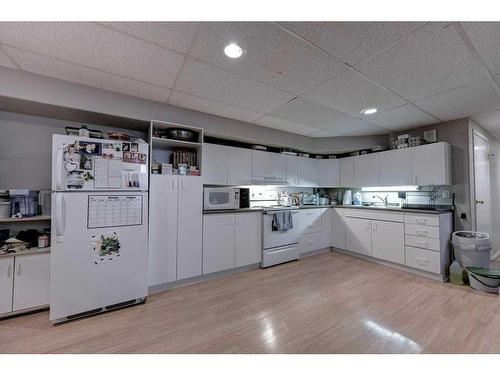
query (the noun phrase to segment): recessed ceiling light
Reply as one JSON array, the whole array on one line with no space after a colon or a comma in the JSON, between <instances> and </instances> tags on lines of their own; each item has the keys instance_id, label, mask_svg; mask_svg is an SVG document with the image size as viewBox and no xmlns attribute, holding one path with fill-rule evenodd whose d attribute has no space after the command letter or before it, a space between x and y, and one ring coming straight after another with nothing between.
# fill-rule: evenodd
<instances>
[{"instance_id":1,"label":"recessed ceiling light","mask_svg":"<svg viewBox=\"0 0 500 375\"><path fill-rule=\"evenodd\" d=\"M237 58L241 56L242 54L242 50L238 45L234 43L230 43L224 48L224 52L228 57L233 58Z\"/></svg>"},{"instance_id":2,"label":"recessed ceiling light","mask_svg":"<svg viewBox=\"0 0 500 375\"><path fill-rule=\"evenodd\" d=\"M367 109L363 109L361 112L362 115L370 115L375 113L379 111L378 110L377 108L365 108Z\"/></svg>"}]
</instances>

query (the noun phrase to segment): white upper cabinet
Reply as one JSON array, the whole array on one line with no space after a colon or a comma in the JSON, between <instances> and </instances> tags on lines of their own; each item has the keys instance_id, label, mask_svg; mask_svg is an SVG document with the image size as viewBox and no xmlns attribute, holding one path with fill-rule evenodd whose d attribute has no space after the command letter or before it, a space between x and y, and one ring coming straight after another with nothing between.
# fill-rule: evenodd
<instances>
[{"instance_id":1,"label":"white upper cabinet","mask_svg":"<svg viewBox=\"0 0 500 375\"><path fill-rule=\"evenodd\" d=\"M286 182L286 155L256 150L252 150L252 180L260 182Z\"/></svg>"},{"instance_id":2,"label":"white upper cabinet","mask_svg":"<svg viewBox=\"0 0 500 375\"><path fill-rule=\"evenodd\" d=\"M354 182L355 187L380 186L380 153L375 153L371 154L356 156L354 158Z\"/></svg>"},{"instance_id":3,"label":"white upper cabinet","mask_svg":"<svg viewBox=\"0 0 500 375\"><path fill-rule=\"evenodd\" d=\"M443 142L438 142L430 144L411 148L412 172L413 184L421 186L433 184L436 185L452 185L451 166L451 147L449 143Z\"/></svg>"},{"instance_id":4,"label":"white upper cabinet","mask_svg":"<svg viewBox=\"0 0 500 375\"><path fill-rule=\"evenodd\" d=\"M206 184L223 185L227 183L226 173L227 165L227 147L215 144L205 143L203 146L203 154L202 161L203 165L202 172L203 183Z\"/></svg>"},{"instance_id":5,"label":"white upper cabinet","mask_svg":"<svg viewBox=\"0 0 500 375\"><path fill-rule=\"evenodd\" d=\"M289 185L296 186L300 186L301 182L299 176L299 157L291 155L286 155L286 172L287 182Z\"/></svg>"},{"instance_id":6,"label":"white upper cabinet","mask_svg":"<svg viewBox=\"0 0 500 375\"><path fill-rule=\"evenodd\" d=\"M319 186L319 182L320 174L319 169L318 160L312 158L308 158L298 157L299 162L298 163L298 170L300 182L300 186L309 187L315 187Z\"/></svg>"},{"instance_id":7,"label":"white upper cabinet","mask_svg":"<svg viewBox=\"0 0 500 375\"><path fill-rule=\"evenodd\" d=\"M232 185L247 185L251 184L252 180L252 154L251 150L247 149L240 148L234 147L225 147L227 152L226 151L227 168L226 172L227 180L227 184Z\"/></svg>"},{"instance_id":8,"label":"white upper cabinet","mask_svg":"<svg viewBox=\"0 0 500 375\"><path fill-rule=\"evenodd\" d=\"M355 187L354 178L354 157L348 157L339 159L339 181L341 187Z\"/></svg>"},{"instance_id":9,"label":"white upper cabinet","mask_svg":"<svg viewBox=\"0 0 500 375\"><path fill-rule=\"evenodd\" d=\"M380 186L393 186L412 185L412 171L411 152L407 149L398 149L396 150L392 150L379 153L380 157Z\"/></svg>"},{"instance_id":10,"label":"white upper cabinet","mask_svg":"<svg viewBox=\"0 0 500 375\"><path fill-rule=\"evenodd\" d=\"M335 159L323 159L316 162L318 166L319 170L319 187L339 187L339 160Z\"/></svg>"}]
</instances>

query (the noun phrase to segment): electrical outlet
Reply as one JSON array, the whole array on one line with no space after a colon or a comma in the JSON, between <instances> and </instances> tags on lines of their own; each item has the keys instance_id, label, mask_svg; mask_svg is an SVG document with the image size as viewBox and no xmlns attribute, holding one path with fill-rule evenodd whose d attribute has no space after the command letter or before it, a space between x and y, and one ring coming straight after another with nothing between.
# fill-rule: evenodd
<instances>
[{"instance_id":1,"label":"electrical outlet","mask_svg":"<svg viewBox=\"0 0 500 375\"><path fill-rule=\"evenodd\" d=\"M448 190L443 190L442 193L442 197L445 199L449 199L450 197L450 191Z\"/></svg>"}]
</instances>

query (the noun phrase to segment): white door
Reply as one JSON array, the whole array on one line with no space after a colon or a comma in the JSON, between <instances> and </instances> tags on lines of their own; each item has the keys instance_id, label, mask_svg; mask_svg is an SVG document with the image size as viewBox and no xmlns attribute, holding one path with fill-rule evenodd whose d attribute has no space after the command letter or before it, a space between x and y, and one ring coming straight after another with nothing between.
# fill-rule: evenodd
<instances>
[{"instance_id":1,"label":"white door","mask_svg":"<svg viewBox=\"0 0 500 375\"><path fill-rule=\"evenodd\" d=\"M335 159L324 159L317 161L319 171L319 180L320 178L319 185L321 187L339 187L339 160Z\"/></svg>"},{"instance_id":2,"label":"white door","mask_svg":"<svg viewBox=\"0 0 500 375\"><path fill-rule=\"evenodd\" d=\"M354 158L354 180L356 187L363 187L380 186L380 157L379 153L375 153L371 154L356 156Z\"/></svg>"},{"instance_id":3,"label":"white door","mask_svg":"<svg viewBox=\"0 0 500 375\"><path fill-rule=\"evenodd\" d=\"M23 255L15 257L15 272L14 281L13 304L13 311L21 310L40 306L49 305L50 265L50 253L42 253L44 254Z\"/></svg>"},{"instance_id":4,"label":"white door","mask_svg":"<svg viewBox=\"0 0 500 375\"><path fill-rule=\"evenodd\" d=\"M346 249L346 230L345 213L345 209L341 208L333 208L329 210L331 210L332 222L332 246L336 248L342 249Z\"/></svg>"},{"instance_id":5,"label":"white door","mask_svg":"<svg viewBox=\"0 0 500 375\"><path fill-rule=\"evenodd\" d=\"M339 179L340 187L355 187L354 178L354 157L343 158L339 159Z\"/></svg>"},{"instance_id":6,"label":"white door","mask_svg":"<svg viewBox=\"0 0 500 375\"><path fill-rule=\"evenodd\" d=\"M372 221L372 256L378 258L403 265L405 261L404 254L404 224L396 222L376 221Z\"/></svg>"},{"instance_id":7,"label":"white door","mask_svg":"<svg viewBox=\"0 0 500 375\"><path fill-rule=\"evenodd\" d=\"M411 155L411 150L407 149L398 149L387 151L380 153L380 186L393 186L412 185L412 180Z\"/></svg>"},{"instance_id":8,"label":"white door","mask_svg":"<svg viewBox=\"0 0 500 375\"><path fill-rule=\"evenodd\" d=\"M286 155L277 153L269 153L270 176L276 177L280 181L285 181L286 179Z\"/></svg>"},{"instance_id":9,"label":"white door","mask_svg":"<svg viewBox=\"0 0 500 375\"><path fill-rule=\"evenodd\" d=\"M207 214L203 216L203 274L208 274L228 269L234 268L235 264L235 214Z\"/></svg>"},{"instance_id":10,"label":"white door","mask_svg":"<svg viewBox=\"0 0 500 375\"><path fill-rule=\"evenodd\" d=\"M264 151L252 150L252 177L266 177L270 176L270 158L269 153Z\"/></svg>"},{"instance_id":11,"label":"white door","mask_svg":"<svg viewBox=\"0 0 500 375\"><path fill-rule=\"evenodd\" d=\"M52 193L52 222L50 296L50 320L57 320L72 315L134 299L147 297L148 247L148 194L136 192L96 193ZM119 251L102 258L99 253L104 236L105 242L117 243Z\"/></svg>"},{"instance_id":12,"label":"white door","mask_svg":"<svg viewBox=\"0 0 500 375\"><path fill-rule=\"evenodd\" d=\"M296 156L291 155L287 155L286 158L286 169L287 183L292 186L300 186L299 171L299 158Z\"/></svg>"},{"instance_id":13,"label":"white door","mask_svg":"<svg viewBox=\"0 0 500 375\"><path fill-rule=\"evenodd\" d=\"M371 255L372 239L372 229L371 220L356 218L346 217L346 249L360 254L367 255Z\"/></svg>"},{"instance_id":14,"label":"white door","mask_svg":"<svg viewBox=\"0 0 500 375\"><path fill-rule=\"evenodd\" d=\"M310 172L309 159L307 158L302 157L298 157L298 173L300 182L300 186L309 187L313 186L313 182L311 178L312 176Z\"/></svg>"},{"instance_id":15,"label":"white door","mask_svg":"<svg viewBox=\"0 0 500 375\"><path fill-rule=\"evenodd\" d=\"M226 147L227 173L227 184L232 185L248 185L252 183L252 155L251 150L242 148L230 147Z\"/></svg>"},{"instance_id":16,"label":"white door","mask_svg":"<svg viewBox=\"0 0 500 375\"><path fill-rule=\"evenodd\" d=\"M423 186L432 184L437 185L451 185L451 148L450 144L443 142L429 144L411 148L412 158L412 170L413 184Z\"/></svg>"},{"instance_id":17,"label":"white door","mask_svg":"<svg viewBox=\"0 0 500 375\"><path fill-rule=\"evenodd\" d=\"M262 241L262 213L241 213L235 215L235 266L238 267L258 263L261 261Z\"/></svg>"},{"instance_id":18,"label":"white door","mask_svg":"<svg viewBox=\"0 0 500 375\"><path fill-rule=\"evenodd\" d=\"M14 270L14 257L9 256L9 257L0 258L0 314L8 313L12 311L12 306Z\"/></svg>"},{"instance_id":19,"label":"white door","mask_svg":"<svg viewBox=\"0 0 500 375\"><path fill-rule=\"evenodd\" d=\"M177 219L178 209L178 186L179 180L178 176L172 175L151 175L150 188L150 214L149 237L148 286L164 284L176 280L177 264L177 237L178 223Z\"/></svg>"},{"instance_id":20,"label":"white door","mask_svg":"<svg viewBox=\"0 0 500 375\"><path fill-rule=\"evenodd\" d=\"M177 279L179 280L200 275L202 271L202 224L203 190L202 179L196 176L179 176L178 212L177 267Z\"/></svg>"},{"instance_id":21,"label":"white door","mask_svg":"<svg viewBox=\"0 0 500 375\"><path fill-rule=\"evenodd\" d=\"M226 175L227 155L227 147L214 144L206 143L203 145L202 168L202 173L203 183L216 185L218 184L223 185L227 183Z\"/></svg>"},{"instance_id":22,"label":"white door","mask_svg":"<svg viewBox=\"0 0 500 375\"><path fill-rule=\"evenodd\" d=\"M474 205L475 209L475 213L476 231L491 234L491 208L490 185L489 142L486 138L474 131L473 134L474 160L474 177L475 199Z\"/></svg>"}]
</instances>

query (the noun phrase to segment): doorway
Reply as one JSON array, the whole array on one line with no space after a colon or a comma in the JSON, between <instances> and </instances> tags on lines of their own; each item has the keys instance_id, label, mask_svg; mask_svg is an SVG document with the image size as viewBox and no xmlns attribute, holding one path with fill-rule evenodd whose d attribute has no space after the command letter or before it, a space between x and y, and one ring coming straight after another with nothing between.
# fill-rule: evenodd
<instances>
[{"instance_id":1,"label":"doorway","mask_svg":"<svg viewBox=\"0 0 500 375\"><path fill-rule=\"evenodd\" d=\"M475 211L475 230L479 232L483 232L491 235L491 208L490 185L490 164L489 157L490 153L489 144L489 140L483 135L474 130L473 131L473 157L474 179L474 195L473 208Z\"/></svg>"}]
</instances>

